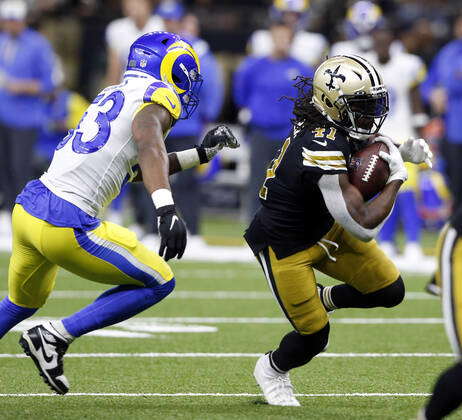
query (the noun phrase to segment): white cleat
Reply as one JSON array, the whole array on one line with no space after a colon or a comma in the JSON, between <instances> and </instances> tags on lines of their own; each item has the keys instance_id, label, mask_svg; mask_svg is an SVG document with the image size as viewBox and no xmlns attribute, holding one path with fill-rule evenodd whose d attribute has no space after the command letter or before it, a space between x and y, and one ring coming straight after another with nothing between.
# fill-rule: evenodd
<instances>
[{"instance_id":1,"label":"white cleat","mask_svg":"<svg viewBox=\"0 0 462 420\"><path fill-rule=\"evenodd\" d=\"M284 406L300 406L300 404L294 395L292 385L288 373L283 374L276 371L271 367L269 359L269 354L265 354L258 359L254 371L254 376L263 393L265 398L269 405Z\"/></svg>"},{"instance_id":2,"label":"white cleat","mask_svg":"<svg viewBox=\"0 0 462 420\"><path fill-rule=\"evenodd\" d=\"M427 420L425 413L425 408L423 408L418 412L416 420Z\"/></svg>"}]
</instances>

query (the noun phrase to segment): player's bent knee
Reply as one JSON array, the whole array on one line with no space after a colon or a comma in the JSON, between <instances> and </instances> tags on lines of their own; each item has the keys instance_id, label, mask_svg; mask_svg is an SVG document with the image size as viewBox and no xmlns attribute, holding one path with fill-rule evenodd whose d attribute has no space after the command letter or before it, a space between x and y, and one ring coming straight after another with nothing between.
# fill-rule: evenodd
<instances>
[{"instance_id":1,"label":"player's bent knee","mask_svg":"<svg viewBox=\"0 0 462 420\"><path fill-rule=\"evenodd\" d=\"M149 307L157 303L165 298L174 290L176 283L175 278L172 278L172 279L161 285L157 285L154 287L150 287L148 288L151 292L149 299L150 303Z\"/></svg>"},{"instance_id":2,"label":"player's bent knee","mask_svg":"<svg viewBox=\"0 0 462 420\"><path fill-rule=\"evenodd\" d=\"M400 275L397 280L393 283L380 290L370 294L373 299L375 300L376 306L380 306L390 308L399 305L403 301L405 294L405 288L404 283Z\"/></svg>"}]
</instances>

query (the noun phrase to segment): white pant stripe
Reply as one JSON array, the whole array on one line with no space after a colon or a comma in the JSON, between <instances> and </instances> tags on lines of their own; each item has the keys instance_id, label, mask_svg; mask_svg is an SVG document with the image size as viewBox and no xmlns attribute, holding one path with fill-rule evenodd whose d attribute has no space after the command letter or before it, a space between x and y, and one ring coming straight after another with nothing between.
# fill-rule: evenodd
<instances>
[{"instance_id":1,"label":"white pant stripe","mask_svg":"<svg viewBox=\"0 0 462 420\"><path fill-rule=\"evenodd\" d=\"M451 259L454 244L457 239L457 233L455 229L450 226L447 231L443 242L440 265L440 271L442 282L442 290L443 310L446 332L454 353L461 355L461 350L454 318L453 305L452 273L452 263Z\"/></svg>"}]
</instances>

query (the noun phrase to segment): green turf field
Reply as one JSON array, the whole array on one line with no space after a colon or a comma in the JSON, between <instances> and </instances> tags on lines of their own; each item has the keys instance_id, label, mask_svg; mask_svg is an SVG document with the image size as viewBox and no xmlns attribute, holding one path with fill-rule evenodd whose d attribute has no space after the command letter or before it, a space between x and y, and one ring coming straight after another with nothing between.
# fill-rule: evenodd
<instances>
[{"instance_id":1,"label":"green turf field","mask_svg":"<svg viewBox=\"0 0 462 420\"><path fill-rule=\"evenodd\" d=\"M257 355L275 347L282 335L290 329L268 291L265 281L257 265L175 262L173 266L177 280L176 293L128 323L103 330L103 336L88 336L75 341L65 360L66 373L71 382L71 395L54 397L39 377L31 360L20 357L19 332L10 332L0 344L0 419L76 419L91 418L126 419L179 418L194 419L246 418L265 419L288 418L321 419L412 419L423 402L439 372L452 363L451 352L444 332L439 301L426 296L422 291L426 278L407 277L407 290L411 292L405 302L396 309L338 310L332 315L331 338L327 353L292 373L292 380L303 407L272 407L265 405L252 376L252 372ZM55 295L35 317L62 317L89 303L104 286L85 281L61 271L59 275ZM7 254L0 254L0 290L6 290ZM450 418L462 418L461 413Z\"/></svg>"}]
</instances>

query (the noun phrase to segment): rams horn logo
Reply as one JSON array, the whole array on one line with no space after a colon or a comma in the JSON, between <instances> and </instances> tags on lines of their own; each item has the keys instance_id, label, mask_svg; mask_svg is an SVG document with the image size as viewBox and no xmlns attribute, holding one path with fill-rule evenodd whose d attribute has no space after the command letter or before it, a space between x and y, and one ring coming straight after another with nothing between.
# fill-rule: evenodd
<instances>
[{"instance_id":1,"label":"rams horn logo","mask_svg":"<svg viewBox=\"0 0 462 420\"><path fill-rule=\"evenodd\" d=\"M339 79L343 82L345 82L346 78L343 74L339 74L338 71L340 67L340 65L338 65L336 69L332 72L332 70L331 69L327 69L324 73L324 74L328 74L330 76L330 80L329 83L326 83L326 87L330 90L334 90L338 89L338 87L334 85L334 79L338 78Z\"/></svg>"}]
</instances>

